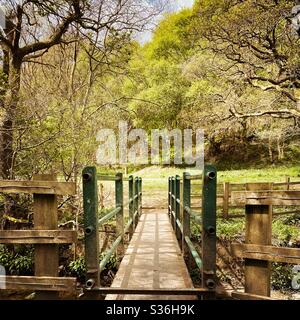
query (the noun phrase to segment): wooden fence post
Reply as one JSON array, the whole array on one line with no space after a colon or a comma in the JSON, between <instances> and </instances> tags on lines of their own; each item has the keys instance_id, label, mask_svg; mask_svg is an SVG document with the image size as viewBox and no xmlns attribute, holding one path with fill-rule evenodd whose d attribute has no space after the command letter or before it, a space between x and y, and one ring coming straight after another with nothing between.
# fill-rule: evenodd
<instances>
[{"instance_id":1,"label":"wooden fence post","mask_svg":"<svg viewBox=\"0 0 300 320\"><path fill-rule=\"evenodd\" d=\"M286 178L286 182L287 186L286 187L287 189L285 190L290 190L290 177L287 176Z\"/></svg>"},{"instance_id":2,"label":"wooden fence post","mask_svg":"<svg viewBox=\"0 0 300 320\"><path fill-rule=\"evenodd\" d=\"M58 229L57 199L57 195L35 194L33 196L34 205L33 203L33 209L34 229L39 230L54 230ZM43 276L56 277L58 276L59 260L58 244L37 244L35 247L35 276ZM58 299L58 293L49 291L38 291L36 294L36 298L40 300L53 300ZM35 175L32 180L49 181L55 181L57 180L55 175Z\"/></svg>"},{"instance_id":3,"label":"wooden fence post","mask_svg":"<svg viewBox=\"0 0 300 320\"><path fill-rule=\"evenodd\" d=\"M190 269L191 263L191 254L185 240L185 236L190 238L191 234L190 225L190 215L187 209L190 209L191 203L191 185L190 174L186 172L184 173L183 174L183 198L182 196L183 202L183 228L182 243L183 255L186 256L187 260L187 265Z\"/></svg>"},{"instance_id":4,"label":"wooden fence post","mask_svg":"<svg viewBox=\"0 0 300 320\"><path fill-rule=\"evenodd\" d=\"M91 288L94 286L100 287L100 276L99 253L99 242L98 219L98 202L97 173L95 167L88 167L83 170L83 203L84 215L85 237L85 256L87 279L86 285Z\"/></svg>"},{"instance_id":5,"label":"wooden fence post","mask_svg":"<svg viewBox=\"0 0 300 320\"><path fill-rule=\"evenodd\" d=\"M211 289L215 289L216 279L216 214L217 192L217 173L215 167L210 165L205 165L203 175L202 203L202 259L203 263L202 274L202 287Z\"/></svg>"},{"instance_id":6,"label":"wooden fence post","mask_svg":"<svg viewBox=\"0 0 300 320\"><path fill-rule=\"evenodd\" d=\"M100 197L99 195L100 201L100 208L101 210L104 209L104 187L102 183L101 182L99 186L100 190Z\"/></svg>"},{"instance_id":7,"label":"wooden fence post","mask_svg":"<svg viewBox=\"0 0 300 320\"><path fill-rule=\"evenodd\" d=\"M246 205L246 229L245 242L246 244L267 245L271 245L272 221L272 205ZM263 296L270 296L270 288L271 266L269 261L249 259L245 259L245 292L248 293ZM272 184L266 183L268 184L246 184L246 191L268 190L272 190Z\"/></svg>"},{"instance_id":8,"label":"wooden fence post","mask_svg":"<svg viewBox=\"0 0 300 320\"><path fill-rule=\"evenodd\" d=\"M119 246L118 245L117 255L122 256L124 253L124 217L123 196L123 175L122 173L118 173L116 174L115 187L115 200L116 208L120 207L121 211L117 214L116 219L116 225L117 237L121 235L122 235L122 239Z\"/></svg>"},{"instance_id":9,"label":"wooden fence post","mask_svg":"<svg viewBox=\"0 0 300 320\"><path fill-rule=\"evenodd\" d=\"M134 196L134 192L133 187L134 187L133 182L133 175L129 176L129 221L131 218L132 222L132 223L129 229L129 238L131 239L133 235L135 226L134 217L134 199L133 201Z\"/></svg>"},{"instance_id":10,"label":"wooden fence post","mask_svg":"<svg viewBox=\"0 0 300 320\"><path fill-rule=\"evenodd\" d=\"M230 194L229 189L230 185L229 182L224 182L223 187L223 217L224 219L228 219L229 211L229 196Z\"/></svg>"}]
</instances>

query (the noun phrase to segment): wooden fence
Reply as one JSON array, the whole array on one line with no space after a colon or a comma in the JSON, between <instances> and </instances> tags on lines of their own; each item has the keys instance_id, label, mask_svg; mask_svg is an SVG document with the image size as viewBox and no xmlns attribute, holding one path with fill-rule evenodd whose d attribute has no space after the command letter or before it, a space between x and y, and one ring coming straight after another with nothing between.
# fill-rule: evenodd
<instances>
[{"instance_id":1,"label":"wooden fence","mask_svg":"<svg viewBox=\"0 0 300 320\"><path fill-rule=\"evenodd\" d=\"M58 277L59 267L59 258L58 245L75 243L77 239L77 232L70 230L58 230L57 196L72 195L76 195L76 187L74 183L58 182L54 175L40 175L34 177L33 181L0 181L0 192L7 194L18 193L33 194L33 210L34 230L0 230L0 244L30 244L34 245L35 259L34 263L35 269L35 276L1 276L0 281L2 284L1 288L8 290L26 290L37 291L37 299L58 299L58 291L73 291L76 287L76 278Z\"/></svg>"},{"instance_id":2,"label":"wooden fence","mask_svg":"<svg viewBox=\"0 0 300 320\"><path fill-rule=\"evenodd\" d=\"M232 193L238 191L246 191L247 183L235 183L225 182L217 185L217 208L221 209L222 215L221 217L225 219L246 217L245 215L240 213L236 214L231 214L229 209L243 208L245 204L242 200L238 202L232 198ZM300 190L300 181L291 181L291 177L286 177L286 182L272 182L272 189L280 191L293 191ZM201 209L202 205L201 199L201 195L197 191L193 191L191 195L192 200L191 205L194 210ZM299 213L300 209L298 210L293 210L287 211L285 210L274 212L274 215L278 215ZM192 185L192 189L198 188L202 188L202 183L197 183ZM279 205L284 207L284 204Z\"/></svg>"},{"instance_id":3,"label":"wooden fence","mask_svg":"<svg viewBox=\"0 0 300 320\"><path fill-rule=\"evenodd\" d=\"M272 190L272 184L267 184L262 183L258 184L246 184L246 191L236 191L231 193L231 197L233 202L238 205L245 204L246 225L245 244L233 243L231 247L232 254L245 260L245 293L235 292L232 294L234 298L243 299L270 299L271 283L271 262L275 262L295 264L300 264L300 248L276 247L272 245L272 226L273 206L294 206L300 205L300 191L290 190L284 191Z\"/></svg>"}]
</instances>

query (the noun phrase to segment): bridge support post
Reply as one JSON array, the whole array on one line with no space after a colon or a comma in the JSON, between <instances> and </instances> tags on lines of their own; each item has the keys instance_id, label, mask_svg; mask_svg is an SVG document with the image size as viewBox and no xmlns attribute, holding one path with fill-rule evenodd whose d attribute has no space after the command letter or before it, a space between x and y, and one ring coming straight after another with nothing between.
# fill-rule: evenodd
<instances>
[{"instance_id":1,"label":"bridge support post","mask_svg":"<svg viewBox=\"0 0 300 320\"><path fill-rule=\"evenodd\" d=\"M203 175L202 203L202 259L203 263L202 274L202 288L214 289L216 285L216 211L217 189L217 176L216 167L209 165L205 165Z\"/></svg>"},{"instance_id":2,"label":"bridge support post","mask_svg":"<svg viewBox=\"0 0 300 320\"><path fill-rule=\"evenodd\" d=\"M116 225L117 237L122 236L122 239L119 246L116 254L122 256L124 253L124 217L123 196L123 175L122 173L118 173L116 174L115 187L115 198L116 208L121 208L120 212L117 214L116 219Z\"/></svg>"},{"instance_id":3,"label":"bridge support post","mask_svg":"<svg viewBox=\"0 0 300 320\"><path fill-rule=\"evenodd\" d=\"M183 174L183 185L182 183L183 189L183 225L182 244L183 254L187 259L187 265L190 270L191 262L191 256L190 251L186 243L185 239L186 237L190 238L191 234L190 225L190 215L187 209L189 209L191 205L191 196L190 198L191 192L191 187L190 174L186 172L184 173Z\"/></svg>"},{"instance_id":4,"label":"bridge support post","mask_svg":"<svg viewBox=\"0 0 300 320\"><path fill-rule=\"evenodd\" d=\"M99 242L98 219L98 202L97 173L95 167L88 167L83 170L83 203L84 215L85 237L85 259L87 272L87 279L86 279L88 287L100 287L100 276L99 253Z\"/></svg>"},{"instance_id":5,"label":"bridge support post","mask_svg":"<svg viewBox=\"0 0 300 320\"><path fill-rule=\"evenodd\" d=\"M180 176L176 175L175 180L175 221L174 223L175 227L175 231L176 237L178 241L180 248L182 244L181 235L181 231L177 221L180 221Z\"/></svg>"},{"instance_id":6,"label":"bridge support post","mask_svg":"<svg viewBox=\"0 0 300 320\"><path fill-rule=\"evenodd\" d=\"M173 228L174 232L176 227L175 216L175 207L176 203L175 194L175 177L171 177L171 224Z\"/></svg>"},{"instance_id":7,"label":"bridge support post","mask_svg":"<svg viewBox=\"0 0 300 320\"><path fill-rule=\"evenodd\" d=\"M139 214L141 217L142 213L142 179L140 176L138 182L139 180Z\"/></svg>"},{"instance_id":8,"label":"bridge support post","mask_svg":"<svg viewBox=\"0 0 300 320\"><path fill-rule=\"evenodd\" d=\"M169 177L168 180L168 214L170 220L171 218L171 202L172 198L171 187L171 177Z\"/></svg>"},{"instance_id":9,"label":"bridge support post","mask_svg":"<svg viewBox=\"0 0 300 320\"><path fill-rule=\"evenodd\" d=\"M138 177L135 177L134 184L134 203L135 217L136 215L135 222L135 227L137 226L139 219L139 184Z\"/></svg>"},{"instance_id":10,"label":"bridge support post","mask_svg":"<svg viewBox=\"0 0 300 320\"><path fill-rule=\"evenodd\" d=\"M134 215L134 193L133 186L134 188L133 181L133 176L129 176L129 220L132 220L132 223L129 229L129 238L131 239L133 235L135 226Z\"/></svg>"}]
</instances>

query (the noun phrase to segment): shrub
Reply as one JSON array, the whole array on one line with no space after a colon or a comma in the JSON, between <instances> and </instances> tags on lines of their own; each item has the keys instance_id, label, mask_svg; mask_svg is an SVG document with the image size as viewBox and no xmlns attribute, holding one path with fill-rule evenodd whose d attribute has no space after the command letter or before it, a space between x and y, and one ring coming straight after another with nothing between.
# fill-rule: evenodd
<instances>
[{"instance_id":1,"label":"shrub","mask_svg":"<svg viewBox=\"0 0 300 320\"><path fill-rule=\"evenodd\" d=\"M33 247L23 246L16 246L13 251L8 249L6 246L0 246L0 265L4 266L8 274L15 275L29 275L33 274L34 265L33 252Z\"/></svg>"},{"instance_id":2,"label":"shrub","mask_svg":"<svg viewBox=\"0 0 300 320\"><path fill-rule=\"evenodd\" d=\"M271 280L272 288L275 290L290 290L293 288L291 287L293 275L292 265L284 263L273 263L272 266L272 276Z\"/></svg>"}]
</instances>

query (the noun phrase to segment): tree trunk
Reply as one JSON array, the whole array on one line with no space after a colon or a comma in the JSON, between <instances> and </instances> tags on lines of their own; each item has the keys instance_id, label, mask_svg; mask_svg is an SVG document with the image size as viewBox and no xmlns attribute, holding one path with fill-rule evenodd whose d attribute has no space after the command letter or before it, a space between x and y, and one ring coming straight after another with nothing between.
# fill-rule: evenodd
<instances>
[{"instance_id":1,"label":"tree trunk","mask_svg":"<svg viewBox=\"0 0 300 320\"><path fill-rule=\"evenodd\" d=\"M6 91L4 99L3 112L0 135L0 158L1 170L0 172L2 179L10 179L14 178L13 161L13 150L14 124L15 120L20 88L21 66L22 60L14 57L9 58L8 87Z\"/></svg>"},{"instance_id":2,"label":"tree trunk","mask_svg":"<svg viewBox=\"0 0 300 320\"><path fill-rule=\"evenodd\" d=\"M272 143L272 139L269 135L268 147L269 155L270 162L273 163L274 158L273 157Z\"/></svg>"}]
</instances>

